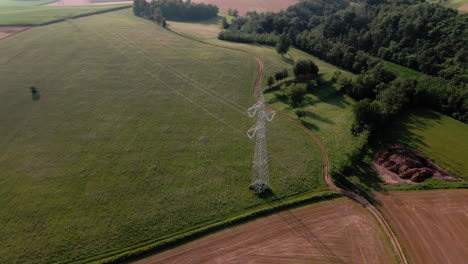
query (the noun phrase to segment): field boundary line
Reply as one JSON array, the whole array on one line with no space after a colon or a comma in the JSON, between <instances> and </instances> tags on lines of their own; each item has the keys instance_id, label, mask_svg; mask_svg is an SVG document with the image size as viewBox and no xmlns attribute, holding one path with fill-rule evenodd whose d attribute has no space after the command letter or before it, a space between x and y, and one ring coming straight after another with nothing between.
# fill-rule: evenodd
<instances>
[{"instance_id":1,"label":"field boundary line","mask_svg":"<svg viewBox=\"0 0 468 264\"><path fill-rule=\"evenodd\" d=\"M136 245L120 249L115 250L95 256L84 259L66 262L72 264L84 263L109 264L120 263L140 259L189 242L207 235L229 228L255 220L259 218L268 216L291 209L307 205L328 201L339 198L344 197L344 195L336 192L327 191L316 193L310 193L299 197L289 198L285 198L269 203L264 204L254 210L203 226L179 233L161 238L140 243Z\"/></svg>"}]
</instances>

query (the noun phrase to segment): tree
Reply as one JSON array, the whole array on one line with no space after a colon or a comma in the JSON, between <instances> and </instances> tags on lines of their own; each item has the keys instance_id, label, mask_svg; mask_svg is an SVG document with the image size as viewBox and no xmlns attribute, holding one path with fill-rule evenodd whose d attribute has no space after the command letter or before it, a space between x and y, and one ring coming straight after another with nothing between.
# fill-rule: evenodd
<instances>
[{"instance_id":1,"label":"tree","mask_svg":"<svg viewBox=\"0 0 468 264\"><path fill-rule=\"evenodd\" d=\"M268 80L267 81L268 86L271 87L275 82L275 78L273 76L269 76Z\"/></svg>"},{"instance_id":2,"label":"tree","mask_svg":"<svg viewBox=\"0 0 468 264\"><path fill-rule=\"evenodd\" d=\"M290 85L289 85L287 89L287 94L289 97L294 107L297 107L301 105L304 98L307 92L307 88L306 84L302 83L294 83Z\"/></svg>"},{"instance_id":3,"label":"tree","mask_svg":"<svg viewBox=\"0 0 468 264\"><path fill-rule=\"evenodd\" d=\"M228 20L224 17L222 17L222 29L226 29L229 28L230 25L229 24L227 21Z\"/></svg>"},{"instance_id":4,"label":"tree","mask_svg":"<svg viewBox=\"0 0 468 264\"><path fill-rule=\"evenodd\" d=\"M298 77L302 75L317 75L319 70L318 66L311 60L302 60L298 62L297 62L294 67L294 73L296 77Z\"/></svg>"},{"instance_id":5,"label":"tree","mask_svg":"<svg viewBox=\"0 0 468 264\"><path fill-rule=\"evenodd\" d=\"M239 11L237 9L233 9L232 12L232 16L237 17L238 17Z\"/></svg>"},{"instance_id":6,"label":"tree","mask_svg":"<svg viewBox=\"0 0 468 264\"><path fill-rule=\"evenodd\" d=\"M295 113L297 117L299 120L304 117L306 116L306 112L302 110L296 110Z\"/></svg>"},{"instance_id":7,"label":"tree","mask_svg":"<svg viewBox=\"0 0 468 264\"><path fill-rule=\"evenodd\" d=\"M276 45L276 49L277 53L282 55L283 56L288 52L291 45L291 40L284 34L280 36L279 40Z\"/></svg>"},{"instance_id":8,"label":"tree","mask_svg":"<svg viewBox=\"0 0 468 264\"><path fill-rule=\"evenodd\" d=\"M289 75L287 68L282 70L275 73L275 79L278 81L282 80L290 76Z\"/></svg>"}]
</instances>

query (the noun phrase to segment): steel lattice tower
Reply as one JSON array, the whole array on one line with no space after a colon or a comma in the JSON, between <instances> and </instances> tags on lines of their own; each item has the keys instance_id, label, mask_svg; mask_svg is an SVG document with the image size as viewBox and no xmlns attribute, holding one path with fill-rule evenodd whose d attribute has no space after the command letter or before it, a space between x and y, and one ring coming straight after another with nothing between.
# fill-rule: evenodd
<instances>
[{"instance_id":1,"label":"steel lattice tower","mask_svg":"<svg viewBox=\"0 0 468 264\"><path fill-rule=\"evenodd\" d=\"M248 109L248 113L250 117L254 117L257 113L257 119L256 123L252 128L247 131L248 136L251 138L255 137L255 151L254 155L253 166L252 179L250 188L259 194L269 189L269 173L267 149L266 136L266 130L265 126L267 121L271 121L276 113L265 108L263 94L260 93L259 101L255 105Z\"/></svg>"}]
</instances>

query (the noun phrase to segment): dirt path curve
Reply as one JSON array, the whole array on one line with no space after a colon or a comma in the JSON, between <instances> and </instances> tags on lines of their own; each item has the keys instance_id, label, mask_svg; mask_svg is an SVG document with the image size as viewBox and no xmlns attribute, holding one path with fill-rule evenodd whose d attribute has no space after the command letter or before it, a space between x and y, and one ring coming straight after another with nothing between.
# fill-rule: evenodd
<instances>
[{"instance_id":1,"label":"dirt path curve","mask_svg":"<svg viewBox=\"0 0 468 264\"><path fill-rule=\"evenodd\" d=\"M335 185L329 173L330 164L328 154L324 146L317 135L311 130L296 120L282 113L277 113L277 115L301 128L311 136L319 149L323 160L324 177L327 184L331 190L341 193L358 202L362 205L376 218L378 223L382 228L389 239L399 264L409 264L398 240L387 222L378 209L374 206L366 199L358 194L341 188ZM258 72L254 87L253 95L257 103L259 100L259 94L261 91L261 87L264 70L264 63L258 56L250 52L241 49L222 46L206 42L195 37L190 36L168 29L170 32L186 38L209 45L223 48L238 51L249 55L255 59L258 65ZM266 106L264 107L270 111L276 111Z\"/></svg>"}]
</instances>

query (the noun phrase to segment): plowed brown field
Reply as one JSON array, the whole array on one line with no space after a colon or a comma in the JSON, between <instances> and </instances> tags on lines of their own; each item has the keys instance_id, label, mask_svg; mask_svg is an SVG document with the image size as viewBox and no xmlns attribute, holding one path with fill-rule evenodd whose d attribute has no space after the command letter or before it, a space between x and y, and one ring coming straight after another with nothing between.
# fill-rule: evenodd
<instances>
[{"instance_id":1,"label":"plowed brown field","mask_svg":"<svg viewBox=\"0 0 468 264\"><path fill-rule=\"evenodd\" d=\"M277 12L281 10L285 10L286 8L299 2L299 0L193 0L192 2L196 3L200 3L213 4L219 7L221 13L227 14L227 10L230 8L239 10L239 14L242 15L248 11L255 10L259 12L264 12L268 11Z\"/></svg>"},{"instance_id":2,"label":"plowed brown field","mask_svg":"<svg viewBox=\"0 0 468 264\"><path fill-rule=\"evenodd\" d=\"M385 217L387 218L394 229L403 247L405 248L411 262L417 264L428 264L437 263L452 264L466 263L468 256L468 190L440 190L438 191L398 192L391 192L386 194L376 193L376 197L382 204L381 208Z\"/></svg>"},{"instance_id":3,"label":"plowed brown field","mask_svg":"<svg viewBox=\"0 0 468 264\"><path fill-rule=\"evenodd\" d=\"M338 199L280 213L210 235L182 246L149 257L136 262L141 264L158 263L290 263L296 264L303 263L393 263L391 247L385 242L384 235L369 213L359 204L347 199Z\"/></svg>"}]
</instances>

